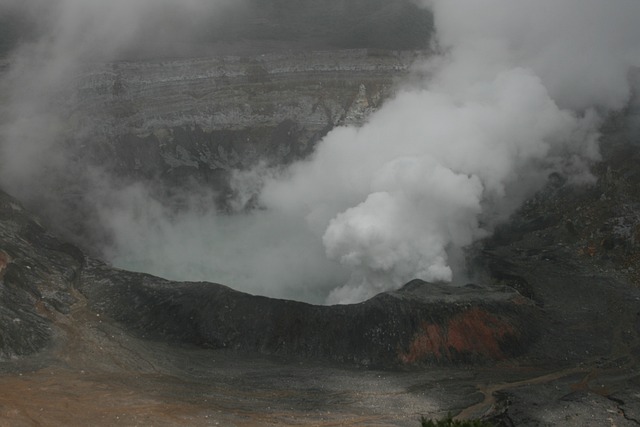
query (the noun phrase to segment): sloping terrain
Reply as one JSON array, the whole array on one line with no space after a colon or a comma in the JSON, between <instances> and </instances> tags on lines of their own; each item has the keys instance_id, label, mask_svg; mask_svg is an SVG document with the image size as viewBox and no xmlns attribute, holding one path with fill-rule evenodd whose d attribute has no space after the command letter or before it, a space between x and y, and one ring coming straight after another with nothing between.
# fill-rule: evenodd
<instances>
[{"instance_id":1,"label":"sloping terrain","mask_svg":"<svg viewBox=\"0 0 640 427\"><path fill-rule=\"evenodd\" d=\"M274 424L301 422L320 424L415 425L420 414L435 415L458 410L464 416L490 415L506 425L601 425L611 420L618 425L634 425L638 408L637 385L639 343L638 302L640 298L633 261L639 252L636 236L637 174L633 168L639 152L628 131L628 121L622 118L611 124L603 144L604 161L595 168L598 184L577 188L555 179L490 238L472 250L479 285L452 288L412 281L401 290L352 306L323 307L246 295L220 285L201 283L173 283L147 275L112 269L48 234L17 200L3 194L0 212L2 260L2 373L1 415L9 423L77 424L144 423L157 425ZM72 419L60 404L85 415Z\"/></svg>"}]
</instances>

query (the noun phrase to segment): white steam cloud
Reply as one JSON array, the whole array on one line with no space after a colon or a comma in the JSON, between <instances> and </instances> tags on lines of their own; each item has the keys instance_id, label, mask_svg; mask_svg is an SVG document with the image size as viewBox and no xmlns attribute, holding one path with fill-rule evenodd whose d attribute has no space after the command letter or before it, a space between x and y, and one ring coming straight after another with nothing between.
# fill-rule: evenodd
<instances>
[{"instance_id":1,"label":"white steam cloud","mask_svg":"<svg viewBox=\"0 0 640 427\"><path fill-rule=\"evenodd\" d=\"M415 277L431 281L453 281L450 255L488 233L495 214L504 214L541 184L549 171L559 170L578 182L590 179L585 164L598 159L597 136L599 113L624 107L629 97L628 69L639 64L638 42L640 31L634 21L640 14L640 3L632 1L550 1L534 2L503 0L480 2L469 0L428 1L434 12L437 35L443 54L422 65L425 81L399 93L361 128L337 128L326 137L311 159L294 166L286 178L267 182L261 198L267 207L301 215L322 240L327 255L352 271L347 283L331 292L329 302L351 302L365 299L381 291L395 288Z\"/></svg>"},{"instance_id":2,"label":"white steam cloud","mask_svg":"<svg viewBox=\"0 0 640 427\"><path fill-rule=\"evenodd\" d=\"M598 160L598 127L606 112L625 107L630 95L628 70L640 64L639 31L640 3L636 0L541 0L533 3L523 0L425 0L420 3L434 10L438 55L415 66L415 77L361 127L339 127L330 132L307 160L295 164L282 173L251 171L237 173L237 190L241 193L259 181L261 209L230 216L217 215L214 209L194 209L181 214L159 204L141 184L115 190L102 176L95 196L103 225L113 233L113 251L109 256L116 264L179 279L218 281L249 292L331 303L357 302L399 286L413 278L449 282L464 274L459 258L463 248L491 232L492 227L541 186L550 172L559 171L577 183L591 180L587 165ZM22 83L25 73L36 82L25 98L14 99L16 118L3 134L2 184L20 182L33 186L33 165L43 149L38 137L54 133L49 106L34 100L65 80L70 67L75 67L104 45L107 52L124 48L140 29L142 17L179 4L187 17L206 2L60 0L50 43L35 45L43 51L22 57L43 61L45 69L23 60L3 82Z\"/></svg>"},{"instance_id":3,"label":"white steam cloud","mask_svg":"<svg viewBox=\"0 0 640 427\"><path fill-rule=\"evenodd\" d=\"M468 78L468 73L454 83L449 73L456 62L444 64L437 72L428 88L401 92L360 129L338 128L326 137L311 160L294 166L287 179L268 182L261 197L266 206L303 216L311 229L320 231L327 255L353 271L349 282L331 294L331 301L341 302L361 300L381 291L397 287L414 277L430 281L452 281L453 275L449 262L449 253L487 234L479 221L490 222L494 219L481 215L508 199L523 197L528 189L520 182L541 184L549 171L561 168L568 152L583 158L596 160L597 152L595 134L589 134L593 124L591 115L581 118L568 111L559 109L535 75L522 68L501 70L497 74L487 73L487 79ZM448 78L446 84L437 83L440 76Z\"/></svg>"}]
</instances>

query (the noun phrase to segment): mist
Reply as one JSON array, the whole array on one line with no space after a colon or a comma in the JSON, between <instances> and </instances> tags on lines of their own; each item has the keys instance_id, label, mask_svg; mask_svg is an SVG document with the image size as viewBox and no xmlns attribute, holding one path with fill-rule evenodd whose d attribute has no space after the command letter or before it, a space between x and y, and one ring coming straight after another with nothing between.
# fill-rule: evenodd
<instances>
[{"instance_id":1,"label":"mist","mask_svg":"<svg viewBox=\"0 0 640 427\"><path fill-rule=\"evenodd\" d=\"M414 277L433 282L465 282L464 249L489 234L524 201L543 186L551 172L561 173L575 186L593 182L588 166L599 160L599 127L609 112L624 108L630 99L629 69L639 65L640 5L636 0L576 0L527 2L522 0L437 0L417 2L434 12L435 34L429 59L419 62L394 95L360 127L336 127L320 142L311 156L286 168L264 167L235 172L232 184L236 197L232 214L220 214L208 189L194 189L193 195L182 195L188 209L176 210L160 201L152 189L141 183L129 183L79 163L67 143L79 138L68 124L66 113L73 105L73 98L66 96L75 77L85 64L154 51L158 46L192 44L194 31L211 22L225 23L225 17L242 17L251 4L234 1L100 1L74 0L4 2L0 10L21 8L35 28L33 37L10 52L10 68L2 74L1 186L21 198L34 201L50 199L48 214L63 222L67 217L63 193L80 184L85 198L97 212L86 226L104 231L106 237L101 252L113 265L181 280L216 281L246 292L325 303L353 303L401 286Z\"/></svg>"}]
</instances>

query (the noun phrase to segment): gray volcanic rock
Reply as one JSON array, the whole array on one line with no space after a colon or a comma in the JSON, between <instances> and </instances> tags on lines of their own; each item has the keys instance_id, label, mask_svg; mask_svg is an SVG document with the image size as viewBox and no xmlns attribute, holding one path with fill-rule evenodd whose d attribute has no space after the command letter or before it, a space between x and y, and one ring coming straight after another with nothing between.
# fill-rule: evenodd
<instances>
[{"instance_id":1,"label":"gray volcanic rock","mask_svg":"<svg viewBox=\"0 0 640 427\"><path fill-rule=\"evenodd\" d=\"M54 311L61 313L69 313L70 307L75 300L72 294L73 283L78 277L78 273L83 260L83 255L77 248L59 241L44 230L33 216L28 214L18 201L2 193L0 199L0 265L0 355L4 358L34 353L40 350L49 343L52 337L52 325L47 313Z\"/></svg>"},{"instance_id":2,"label":"gray volcanic rock","mask_svg":"<svg viewBox=\"0 0 640 427\"><path fill-rule=\"evenodd\" d=\"M515 288L538 303L548 313L556 313L547 333L559 338L560 345L554 344L542 349L543 357L553 356L559 360L576 360L590 354L607 354L623 347L634 353L639 352L637 319L639 295L637 287L638 279L635 263L640 254L636 230L640 220L637 213L640 198L637 190L640 176L636 167L640 152L636 139L629 126L637 115L637 110L628 112L626 119L614 118L607 124L602 144L603 161L593 168L597 183L580 186L566 184L560 177L552 176L546 188L535 197L527 202L508 223L497 229L493 237L483 242L478 261L485 275L493 278L494 283L502 283Z\"/></svg>"},{"instance_id":3,"label":"gray volcanic rock","mask_svg":"<svg viewBox=\"0 0 640 427\"><path fill-rule=\"evenodd\" d=\"M248 295L217 284L171 282L148 275L117 270L91 259L86 259L79 250L52 237L9 196L2 194L0 231L3 259L11 260L3 271L1 316L3 335L0 349L4 355L25 354L43 349L51 337L52 311L66 316L76 299L73 295L76 289L87 299L87 305L97 313L117 321L124 329L146 338L211 348L227 348L239 351L388 368L426 363L488 362L510 358L521 354L537 338L537 328L530 321L540 315L538 309L514 290L506 288L491 289L475 286L453 287L414 281L398 291L381 295L357 305L320 306Z\"/></svg>"},{"instance_id":4,"label":"gray volcanic rock","mask_svg":"<svg viewBox=\"0 0 640 427\"><path fill-rule=\"evenodd\" d=\"M538 310L513 290L502 289L498 291L473 287L451 288L415 281L395 293L383 294L357 305L319 306L243 294L221 285L206 283L178 283L165 281L148 275L116 271L94 263L83 271L80 289L88 298L92 308L113 318L143 337L198 345L209 348L224 348L290 357L323 360L384 368L433 362L450 363L500 360L520 355L537 336L536 325L530 323L538 314Z\"/></svg>"}]
</instances>

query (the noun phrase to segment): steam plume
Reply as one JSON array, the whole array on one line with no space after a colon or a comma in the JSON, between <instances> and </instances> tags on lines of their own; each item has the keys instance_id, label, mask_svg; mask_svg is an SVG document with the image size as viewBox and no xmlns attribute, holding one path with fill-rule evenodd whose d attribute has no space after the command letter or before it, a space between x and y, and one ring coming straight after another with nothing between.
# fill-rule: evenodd
<instances>
[{"instance_id":1,"label":"steam plume","mask_svg":"<svg viewBox=\"0 0 640 427\"><path fill-rule=\"evenodd\" d=\"M454 263L461 249L491 232L492 227L543 184L549 172L559 171L577 183L591 180L587 165L598 160L598 127L606 112L622 108L629 100L628 69L639 64L640 4L637 0L544 0L529 2L522 0L424 0L419 3L434 10L438 54L415 67L414 77L360 128L342 127L329 132L311 157L280 173L238 172L237 192L249 191L245 184L261 181L260 202L265 209L228 217L216 215L214 209L177 214L156 202L147 189L139 185L115 189L106 178L98 178L95 202L100 204L101 221L114 235L114 251L110 258L120 265L140 268L174 278L215 280L252 292L314 300L327 296L330 303L358 302L384 290L393 289L416 277L432 281L454 281L463 269ZM21 52L5 83L15 86L27 77L34 82L27 94L12 93L12 124L3 130L3 183L21 183L26 192L36 187L32 174L40 165L35 160L60 133L50 104L38 102L68 80L69 70L99 52L119 51L144 33L140 18L147 13L162 19L162 7L176 6L178 2L60 0L51 3L57 18L45 32L51 36ZM206 3L192 0L182 16L188 16ZM56 169L63 169L68 157L47 156L60 162Z\"/></svg>"},{"instance_id":2,"label":"steam plume","mask_svg":"<svg viewBox=\"0 0 640 427\"><path fill-rule=\"evenodd\" d=\"M597 145L599 117L604 111L624 107L629 96L628 68L638 64L638 30L631 17L640 16L640 6L637 2L563 1L530 2L503 0L485 2L443 0L426 2L433 8L438 39L443 54L421 65L426 80L397 94L360 129L342 128L329 133L311 160L295 165L286 178L267 182L261 200L272 209L283 209L304 216L310 228L321 234L327 255L352 271L347 284L331 292L329 302L357 302L380 291L394 288L414 277L432 281L453 281L450 254L489 232L496 213L503 215L542 183L546 174L557 169L577 182L591 179L585 165L599 158Z\"/></svg>"}]
</instances>

